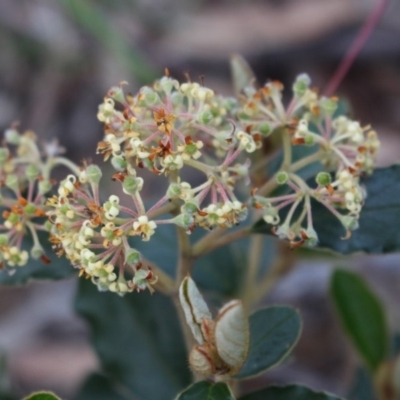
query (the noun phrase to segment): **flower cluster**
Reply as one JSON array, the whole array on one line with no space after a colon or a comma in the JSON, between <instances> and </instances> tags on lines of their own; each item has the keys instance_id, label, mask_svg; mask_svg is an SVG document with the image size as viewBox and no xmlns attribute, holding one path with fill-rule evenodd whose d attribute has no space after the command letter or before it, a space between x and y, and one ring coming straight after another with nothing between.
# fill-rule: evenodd
<instances>
[{"instance_id":1,"label":"flower cluster","mask_svg":"<svg viewBox=\"0 0 400 400\"><path fill-rule=\"evenodd\" d=\"M0 148L0 204L1 208L0 233L0 266L5 268L10 273L14 272L14 267L26 265L30 256L35 259L40 259L45 263L49 262L39 239L39 232L47 230L45 217L46 213L46 198L54 183L50 176L52 170L60 158L56 156L63 151L54 141L41 149L38 145L35 134L29 130L21 134L15 125L6 131L2 146ZM26 235L31 237L32 245L27 245L22 241Z\"/></svg>"},{"instance_id":2,"label":"flower cluster","mask_svg":"<svg viewBox=\"0 0 400 400\"><path fill-rule=\"evenodd\" d=\"M99 185L102 175L101 171L97 165L89 165L82 169L78 175L69 175L60 184L58 190L58 196L54 196L48 200L48 205L51 209L47 213L52 224L50 241L59 256L64 255L80 270L80 274L90 279L102 291L110 291L122 295L135 290L139 292L148 289L153 292L152 285L156 283L157 279L150 266L145 264L139 252L135 249L130 247L128 239L132 236L139 236L144 240L149 240L153 234L156 224L145 215L138 215L143 208L140 197L134 197L139 210L135 211L122 206L118 196L112 194L105 203L99 200ZM123 218L122 214L128 215Z\"/></svg>"},{"instance_id":3,"label":"flower cluster","mask_svg":"<svg viewBox=\"0 0 400 400\"><path fill-rule=\"evenodd\" d=\"M323 204L331 213L337 217L350 235L350 231L358 227L357 221L367 194L360 184L360 176L372 173L377 152L380 146L376 133L369 126L363 127L359 123L343 115L337 115L337 98L320 97L316 91L310 88L310 78L304 74L298 77L293 86L293 96L286 108L283 104L282 99L283 86L279 83L272 82L257 90L250 88L244 91L239 117L248 132L270 134L277 132L282 135L284 156L284 160L280 169L274 176L275 186L285 185L287 194L265 198L262 193L255 193L251 202L254 207L263 211L264 219L268 224L274 225L273 231L281 238L288 239L293 246L305 244L314 245L319 241L313 226L311 198ZM315 162L320 162L320 171L315 178L317 186L311 185L296 172ZM292 146L307 146L310 154L292 163ZM289 210L281 224L280 211L288 206Z\"/></svg>"},{"instance_id":4,"label":"flower cluster","mask_svg":"<svg viewBox=\"0 0 400 400\"><path fill-rule=\"evenodd\" d=\"M122 86L112 88L99 108L98 119L105 124L105 136L103 141L98 144L97 152L103 154L105 161L111 157L111 163L117 172L116 176L122 183L125 191L134 196L142 188L143 179L137 175L141 169L145 168L158 175L167 175L170 181L170 185L165 196L157 203L156 208L172 200L181 202L180 215L175 218L174 223L185 228L189 233L196 225L210 230L216 227L230 227L243 221L247 215L247 206L237 199L234 190L238 179L248 176L249 163L245 161L239 162L239 155L254 152L261 144L261 137L244 131L232 120L237 104L235 100L216 95L211 89L194 82L180 83L168 76L164 76L151 87L143 87L135 97L123 94ZM181 172L182 168L190 168L205 176L202 183L194 187L188 181L181 181ZM135 183L130 191L125 188L127 180Z\"/></svg>"},{"instance_id":5,"label":"flower cluster","mask_svg":"<svg viewBox=\"0 0 400 400\"><path fill-rule=\"evenodd\" d=\"M321 97L310 85L310 78L302 73L293 84L293 96L286 107L283 103L283 84L273 81L260 88L247 87L237 99L220 96L205 86L189 81L181 84L167 74L152 85L141 88L136 95L124 94L123 83L109 91L99 108L97 117L104 125L104 137L97 147L97 151L115 170L113 180L119 183L126 199L113 194L104 201L100 199L102 171L95 165L85 165L80 168L59 154L62 150L52 142L41 151L32 132L19 133L14 127L6 132L4 146L0 148L0 203L3 208L0 229L0 263L9 267L26 265L29 257L28 251L21 247L26 232L34 239L30 255L48 262L38 238L38 230L50 231L50 240L58 255L63 255L101 290L108 290L122 295L134 291L152 290L158 278L138 250L130 246L133 236L149 242L160 224L174 224L189 234L197 227L209 230L230 228L243 222L252 206L273 228L273 233L294 245L314 245L319 241L313 225L313 201L318 201L339 219L348 232L356 228L366 195L360 181L361 175L372 173L380 143L374 130L337 112L338 99ZM252 190L243 189L250 180L257 181L250 171L251 160L260 160L259 150L269 135L279 135L283 145L283 160L279 169L269 181ZM147 171L168 180L167 189L151 207L147 207L142 196ZM56 165L66 166L72 172L58 184L57 193L51 192L53 181L49 176ZM304 168L312 164L320 168L311 185L309 177L304 175ZM307 150L302 158L294 160L292 155L295 145ZM247 191L248 201L242 200ZM164 217L170 212L172 217Z\"/></svg>"}]
</instances>

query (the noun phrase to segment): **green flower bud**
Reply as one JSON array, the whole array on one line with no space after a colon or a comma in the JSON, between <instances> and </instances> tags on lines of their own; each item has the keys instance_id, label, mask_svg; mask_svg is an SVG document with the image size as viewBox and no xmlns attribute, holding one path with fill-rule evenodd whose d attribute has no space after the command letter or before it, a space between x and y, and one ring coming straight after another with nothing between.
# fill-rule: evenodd
<instances>
[{"instance_id":1,"label":"green flower bud","mask_svg":"<svg viewBox=\"0 0 400 400\"><path fill-rule=\"evenodd\" d=\"M282 185L287 183L289 179L289 176L287 172L283 171L280 171L276 176L276 180L279 185Z\"/></svg>"},{"instance_id":2,"label":"green flower bud","mask_svg":"<svg viewBox=\"0 0 400 400\"><path fill-rule=\"evenodd\" d=\"M0 166L4 165L5 163L8 159L10 153L8 148L4 147L3 147L1 148L0 149Z\"/></svg>"},{"instance_id":3,"label":"green flower bud","mask_svg":"<svg viewBox=\"0 0 400 400\"><path fill-rule=\"evenodd\" d=\"M19 187L19 183L18 176L14 174L11 174L7 176L5 183L6 186L15 191L18 191Z\"/></svg>"},{"instance_id":4,"label":"green flower bud","mask_svg":"<svg viewBox=\"0 0 400 400\"><path fill-rule=\"evenodd\" d=\"M129 176L124 179L123 184L122 183L124 193L132 195L134 195L142 189L143 185L143 179L138 177L133 177Z\"/></svg>"},{"instance_id":5,"label":"green flower bud","mask_svg":"<svg viewBox=\"0 0 400 400\"><path fill-rule=\"evenodd\" d=\"M359 225L358 221L355 216L345 215L340 219L343 226L348 230L354 230L358 229Z\"/></svg>"},{"instance_id":6,"label":"green flower bud","mask_svg":"<svg viewBox=\"0 0 400 400\"><path fill-rule=\"evenodd\" d=\"M305 141L304 145L305 144L307 146L311 146L315 145L315 137L312 135L305 135L304 139Z\"/></svg>"},{"instance_id":7,"label":"green flower bud","mask_svg":"<svg viewBox=\"0 0 400 400\"><path fill-rule=\"evenodd\" d=\"M26 168L26 175L29 181L33 181L39 176L40 172L39 168L36 165L32 164Z\"/></svg>"},{"instance_id":8,"label":"green flower bud","mask_svg":"<svg viewBox=\"0 0 400 400\"><path fill-rule=\"evenodd\" d=\"M323 186L327 186L331 184L331 175L327 172L321 172L317 174L316 179L317 184Z\"/></svg>"},{"instance_id":9,"label":"green flower bud","mask_svg":"<svg viewBox=\"0 0 400 400\"><path fill-rule=\"evenodd\" d=\"M51 190L52 186L52 185L49 180L42 180L44 181L40 181L38 186L39 188L39 192L42 196L43 195L47 193Z\"/></svg>"},{"instance_id":10,"label":"green flower bud","mask_svg":"<svg viewBox=\"0 0 400 400\"><path fill-rule=\"evenodd\" d=\"M115 156L111 158L111 163L115 170L119 171L123 171L126 170L127 166L127 162L125 158L121 156Z\"/></svg>"},{"instance_id":11,"label":"green flower bud","mask_svg":"<svg viewBox=\"0 0 400 400\"><path fill-rule=\"evenodd\" d=\"M126 102L125 101L125 97L122 88L119 86L114 86L109 90L108 95L110 97L116 101L122 103Z\"/></svg>"},{"instance_id":12,"label":"green flower bud","mask_svg":"<svg viewBox=\"0 0 400 400\"><path fill-rule=\"evenodd\" d=\"M166 196L170 199L174 199L179 197L181 193L181 188L179 184L175 183L171 183L168 188L166 194Z\"/></svg>"},{"instance_id":13,"label":"green flower bud","mask_svg":"<svg viewBox=\"0 0 400 400\"><path fill-rule=\"evenodd\" d=\"M197 116L197 121L198 119L199 123L207 125L208 124L212 121L213 117L213 114L208 110L205 111L201 113Z\"/></svg>"},{"instance_id":14,"label":"green flower bud","mask_svg":"<svg viewBox=\"0 0 400 400\"><path fill-rule=\"evenodd\" d=\"M179 215L172 219L172 222L176 224L178 226L182 227L187 230L194 225L194 218L192 214L188 214L182 213L184 214L179 214Z\"/></svg>"},{"instance_id":15,"label":"green flower bud","mask_svg":"<svg viewBox=\"0 0 400 400\"><path fill-rule=\"evenodd\" d=\"M24 213L27 215L33 215L35 212L36 208L34 204L31 203L27 204L24 208Z\"/></svg>"},{"instance_id":16,"label":"green flower bud","mask_svg":"<svg viewBox=\"0 0 400 400\"><path fill-rule=\"evenodd\" d=\"M7 246L8 242L8 236L5 234L0 234L0 246Z\"/></svg>"},{"instance_id":17,"label":"green flower bud","mask_svg":"<svg viewBox=\"0 0 400 400\"><path fill-rule=\"evenodd\" d=\"M311 80L308 74L303 73L303 74L298 75L295 82L294 83L292 88L294 93L297 98L301 97L305 94L311 83Z\"/></svg>"},{"instance_id":18,"label":"green flower bud","mask_svg":"<svg viewBox=\"0 0 400 400\"><path fill-rule=\"evenodd\" d=\"M257 127L261 134L266 136L270 134L272 132L272 128L271 127L267 122L263 122Z\"/></svg>"},{"instance_id":19,"label":"green flower bud","mask_svg":"<svg viewBox=\"0 0 400 400\"><path fill-rule=\"evenodd\" d=\"M148 87L143 87L140 92L140 105L145 106L152 106L158 103L160 100L159 96L152 88Z\"/></svg>"},{"instance_id":20,"label":"green flower bud","mask_svg":"<svg viewBox=\"0 0 400 400\"><path fill-rule=\"evenodd\" d=\"M315 230L311 227L310 227L305 231L303 231L307 237L305 240L305 245L309 247L315 247L318 243L318 236Z\"/></svg>"},{"instance_id":21,"label":"green flower bud","mask_svg":"<svg viewBox=\"0 0 400 400\"><path fill-rule=\"evenodd\" d=\"M5 136L6 142L7 142L14 145L19 145L21 140L21 136L17 130L13 129L7 129L5 132Z\"/></svg>"},{"instance_id":22,"label":"green flower bud","mask_svg":"<svg viewBox=\"0 0 400 400\"><path fill-rule=\"evenodd\" d=\"M89 165L86 169L86 173L87 177L89 183L97 185L100 182L102 175L101 169L96 165L92 164L93 165Z\"/></svg>"},{"instance_id":23,"label":"green flower bud","mask_svg":"<svg viewBox=\"0 0 400 400\"><path fill-rule=\"evenodd\" d=\"M38 259L44 255L44 251L42 247L40 245L36 245L31 249L30 253L33 259Z\"/></svg>"},{"instance_id":24,"label":"green flower bud","mask_svg":"<svg viewBox=\"0 0 400 400\"><path fill-rule=\"evenodd\" d=\"M44 223L44 227L46 231L50 232L52 230L53 224L48 220Z\"/></svg>"},{"instance_id":25,"label":"green flower bud","mask_svg":"<svg viewBox=\"0 0 400 400\"><path fill-rule=\"evenodd\" d=\"M182 213L193 214L198 211L199 206L198 202L194 199L191 200L182 205L181 209L182 211Z\"/></svg>"},{"instance_id":26,"label":"green flower bud","mask_svg":"<svg viewBox=\"0 0 400 400\"><path fill-rule=\"evenodd\" d=\"M125 263L129 265L134 266L138 264L141 260L142 257L140 252L135 249L131 248L129 248L125 253Z\"/></svg>"},{"instance_id":27,"label":"green flower bud","mask_svg":"<svg viewBox=\"0 0 400 400\"><path fill-rule=\"evenodd\" d=\"M332 116L335 112L337 109L337 101L331 98L322 97L320 101L320 108L325 116Z\"/></svg>"}]
</instances>

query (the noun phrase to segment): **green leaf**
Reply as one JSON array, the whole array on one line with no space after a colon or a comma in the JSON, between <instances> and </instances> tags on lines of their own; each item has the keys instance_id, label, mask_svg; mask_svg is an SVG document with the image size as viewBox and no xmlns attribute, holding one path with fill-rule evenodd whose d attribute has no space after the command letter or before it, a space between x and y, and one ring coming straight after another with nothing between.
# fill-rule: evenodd
<instances>
[{"instance_id":1,"label":"green leaf","mask_svg":"<svg viewBox=\"0 0 400 400\"><path fill-rule=\"evenodd\" d=\"M59 397L54 394L55 393L44 391L40 391L42 392L37 392L30 395L24 398L23 400L61 400Z\"/></svg>"},{"instance_id":2,"label":"green leaf","mask_svg":"<svg viewBox=\"0 0 400 400\"><path fill-rule=\"evenodd\" d=\"M176 400L234 400L233 394L231 392L228 385L222 382L216 383L206 381L202 381L194 384L190 386L182 392L176 397Z\"/></svg>"},{"instance_id":3,"label":"green leaf","mask_svg":"<svg viewBox=\"0 0 400 400\"><path fill-rule=\"evenodd\" d=\"M235 95L239 96L246 87L253 86L256 80L253 72L251 68L245 59L241 55L237 54L233 54L230 59L230 63L231 73L234 90Z\"/></svg>"},{"instance_id":4,"label":"green leaf","mask_svg":"<svg viewBox=\"0 0 400 400\"><path fill-rule=\"evenodd\" d=\"M239 400L342 400L342 398L325 392L316 392L304 386L298 385L289 385L283 387L275 386L269 387L265 389L252 393L240 398Z\"/></svg>"},{"instance_id":5,"label":"green leaf","mask_svg":"<svg viewBox=\"0 0 400 400\"><path fill-rule=\"evenodd\" d=\"M376 370L380 363L385 360L388 355L389 345L389 337L384 309L381 303L363 278L356 274L342 269L338 269L333 273L330 290L332 298L342 323L352 342L367 366L373 370Z\"/></svg>"},{"instance_id":6,"label":"green leaf","mask_svg":"<svg viewBox=\"0 0 400 400\"><path fill-rule=\"evenodd\" d=\"M152 297L148 292L127 294L124 298L109 292L100 293L90 281L81 279L79 285L75 306L78 313L87 320L91 328L93 345L101 362L104 372L118 384L126 387L132 395L142 400L169 400L174 397L176 393L190 383L191 376L187 363L187 357L184 341L176 312L171 299L156 292Z\"/></svg>"},{"instance_id":7,"label":"green leaf","mask_svg":"<svg viewBox=\"0 0 400 400\"><path fill-rule=\"evenodd\" d=\"M120 385L116 385L110 378L103 375L97 373L93 373L86 379L79 391L78 395L73 399L76 400L133 400L132 395L128 389Z\"/></svg>"},{"instance_id":8,"label":"green leaf","mask_svg":"<svg viewBox=\"0 0 400 400\"><path fill-rule=\"evenodd\" d=\"M346 240L341 239L346 235L345 230L337 218L332 215L324 206L316 202L312 204L314 226L319 238L318 247L331 249L337 252L345 254L356 252L363 252L376 254L400 251L400 230L397 225L397 221L400 221L400 165L395 165L390 167L378 169L370 176L362 179L361 183L365 186L367 193L367 198L360 215L359 228L353 232L350 238ZM271 228L261 219L253 228L253 232L271 234Z\"/></svg>"},{"instance_id":9,"label":"green leaf","mask_svg":"<svg viewBox=\"0 0 400 400\"><path fill-rule=\"evenodd\" d=\"M294 347L300 337L301 329L301 321L299 313L294 308L283 306L273 306L258 311L250 316L250 347L248 357L242 369L235 378L247 378L265 371L272 368L282 362Z\"/></svg>"},{"instance_id":10,"label":"green leaf","mask_svg":"<svg viewBox=\"0 0 400 400\"><path fill-rule=\"evenodd\" d=\"M77 271L72 266L70 262L64 257L59 258L53 251L49 242L48 241L48 234L44 232L40 232L38 236L41 243L45 251L46 257L50 258L50 263L46 263L39 259L33 259L30 257L28 264L22 267L15 267L11 274L4 270L0 271L0 285L22 285L27 283L32 280L58 280L65 279L77 274ZM32 247L32 239L30 236L26 236L23 241L22 248L29 252Z\"/></svg>"}]
</instances>

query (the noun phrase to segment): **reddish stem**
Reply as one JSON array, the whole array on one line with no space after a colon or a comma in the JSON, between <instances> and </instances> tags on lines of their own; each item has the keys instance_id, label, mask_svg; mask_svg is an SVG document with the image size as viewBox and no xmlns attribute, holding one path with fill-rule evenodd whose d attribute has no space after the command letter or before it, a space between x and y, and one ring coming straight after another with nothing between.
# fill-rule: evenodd
<instances>
[{"instance_id":1,"label":"reddish stem","mask_svg":"<svg viewBox=\"0 0 400 400\"><path fill-rule=\"evenodd\" d=\"M370 15L361 28L354 41L329 82L324 93L327 96L331 96L337 89L361 51L376 26L390 1L388 0L379 0L376 6L373 10Z\"/></svg>"}]
</instances>

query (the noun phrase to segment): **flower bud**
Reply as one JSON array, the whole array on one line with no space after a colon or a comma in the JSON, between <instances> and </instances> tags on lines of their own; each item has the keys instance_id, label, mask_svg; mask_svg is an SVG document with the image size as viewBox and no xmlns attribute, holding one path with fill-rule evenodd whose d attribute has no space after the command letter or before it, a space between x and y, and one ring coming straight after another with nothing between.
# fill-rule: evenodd
<instances>
[{"instance_id":1,"label":"flower bud","mask_svg":"<svg viewBox=\"0 0 400 400\"><path fill-rule=\"evenodd\" d=\"M6 177L5 185L14 191L18 191L19 187L19 183L18 176L14 174L11 174Z\"/></svg>"},{"instance_id":2,"label":"flower bud","mask_svg":"<svg viewBox=\"0 0 400 400\"><path fill-rule=\"evenodd\" d=\"M289 179L289 177L288 173L284 171L280 171L276 176L276 180L279 185L282 185L287 183Z\"/></svg>"},{"instance_id":3,"label":"flower bud","mask_svg":"<svg viewBox=\"0 0 400 400\"><path fill-rule=\"evenodd\" d=\"M257 127L257 128L261 134L265 136L269 135L272 131L272 129L270 125L266 122L261 122Z\"/></svg>"},{"instance_id":4,"label":"flower bud","mask_svg":"<svg viewBox=\"0 0 400 400\"><path fill-rule=\"evenodd\" d=\"M127 162L125 158L121 156L115 156L111 158L111 163L115 170L119 171L123 171L127 169Z\"/></svg>"},{"instance_id":5,"label":"flower bud","mask_svg":"<svg viewBox=\"0 0 400 400\"><path fill-rule=\"evenodd\" d=\"M36 210L36 206L34 204L30 203L29 203L24 207L24 212L26 215L30 215L30 216L34 215L34 214Z\"/></svg>"},{"instance_id":6,"label":"flower bud","mask_svg":"<svg viewBox=\"0 0 400 400\"><path fill-rule=\"evenodd\" d=\"M7 160L8 160L9 156L10 153L8 148L7 147L4 147L0 148L0 166L4 165Z\"/></svg>"},{"instance_id":7,"label":"flower bud","mask_svg":"<svg viewBox=\"0 0 400 400\"><path fill-rule=\"evenodd\" d=\"M13 129L7 129L5 132L5 138L6 142L15 145L19 145L21 141L21 136L17 130Z\"/></svg>"},{"instance_id":8,"label":"flower bud","mask_svg":"<svg viewBox=\"0 0 400 400\"><path fill-rule=\"evenodd\" d=\"M89 165L86 169L86 173L88 182L91 184L97 185L100 182L102 175L101 169L96 165L92 164L93 165Z\"/></svg>"},{"instance_id":9,"label":"flower bud","mask_svg":"<svg viewBox=\"0 0 400 400\"><path fill-rule=\"evenodd\" d=\"M125 253L125 263L129 265L134 266L138 264L141 260L142 257L140 252L135 249L131 248L129 248Z\"/></svg>"},{"instance_id":10,"label":"flower bud","mask_svg":"<svg viewBox=\"0 0 400 400\"><path fill-rule=\"evenodd\" d=\"M47 193L51 190L52 186L52 185L49 180L44 180L40 181L38 186L39 188L39 192L42 196L43 195Z\"/></svg>"},{"instance_id":11,"label":"flower bud","mask_svg":"<svg viewBox=\"0 0 400 400\"><path fill-rule=\"evenodd\" d=\"M195 199L191 199L191 200L182 205L181 210L184 213L193 214L197 212L199 207L198 201Z\"/></svg>"},{"instance_id":12,"label":"flower bud","mask_svg":"<svg viewBox=\"0 0 400 400\"><path fill-rule=\"evenodd\" d=\"M292 88L294 93L297 98L301 97L305 94L311 83L311 80L308 74L303 73L303 74L298 75L295 82L294 83Z\"/></svg>"},{"instance_id":13,"label":"flower bud","mask_svg":"<svg viewBox=\"0 0 400 400\"><path fill-rule=\"evenodd\" d=\"M27 167L25 171L27 177L29 181L33 181L39 176L40 172L39 168L36 165L32 164L28 166Z\"/></svg>"},{"instance_id":14,"label":"flower bud","mask_svg":"<svg viewBox=\"0 0 400 400\"><path fill-rule=\"evenodd\" d=\"M194 222L194 218L192 214L188 214L182 213L184 214L180 214L172 219L171 222L172 222L178 226L179 226L185 229L186 230L188 230L193 226Z\"/></svg>"},{"instance_id":15,"label":"flower bud","mask_svg":"<svg viewBox=\"0 0 400 400\"><path fill-rule=\"evenodd\" d=\"M317 184L323 186L327 186L331 184L331 175L327 172L321 172L317 174L316 179Z\"/></svg>"},{"instance_id":16,"label":"flower bud","mask_svg":"<svg viewBox=\"0 0 400 400\"><path fill-rule=\"evenodd\" d=\"M195 372L204 377L208 377L214 374L216 369L214 365L213 356L211 353L209 346L194 346L190 352L189 357L189 365Z\"/></svg>"},{"instance_id":17,"label":"flower bud","mask_svg":"<svg viewBox=\"0 0 400 400\"><path fill-rule=\"evenodd\" d=\"M108 91L107 95L116 101L120 103L124 103L125 101L125 97L121 86L114 86Z\"/></svg>"},{"instance_id":18,"label":"flower bud","mask_svg":"<svg viewBox=\"0 0 400 400\"><path fill-rule=\"evenodd\" d=\"M134 177L128 176L129 177L125 177L125 178L122 185L123 187L123 192L130 195L134 195L138 192L142 190L143 186L143 179L138 177Z\"/></svg>"},{"instance_id":19,"label":"flower bud","mask_svg":"<svg viewBox=\"0 0 400 400\"><path fill-rule=\"evenodd\" d=\"M335 99L331 98L322 97L320 101L320 108L325 116L332 116L335 112L337 109L337 102Z\"/></svg>"},{"instance_id":20,"label":"flower bud","mask_svg":"<svg viewBox=\"0 0 400 400\"><path fill-rule=\"evenodd\" d=\"M0 234L0 247L5 246L7 246L8 242L8 236L5 234Z\"/></svg>"},{"instance_id":21,"label":"flower bud","mask_svg":"<svg viewBox=\"0 0 400 400\"><path fill-rule=\"evenodd\" d=\"M32 257L32 258L37 259L41 258L44 254L44 250L43 250L42 246L38 245L36 245L31 249L30 253Z\"/></svg>"},{"instance_id":22,"label":"flower bud","mask_svg":"<svg viewBox=\"0 0 400 400\"><path fill-rule=\"evenodd\" d=\"M148 87L143 87L140 92L140 104L144 106L153 106L158 103L160 99L159 96L152 88Z\"/></svg>"},{"instance_id":23,"label":"flower bud","mask_svg":"<svg viewBox=\"0 0 400 400\"><path fill-rule=\"evenodd\" d=\"M208 110L207 110L205 111L204 111L197 116L197 121L198 119L199 123L206 125L212 121L213 117L212 113Z\"/></svg>"}]
</instances>

